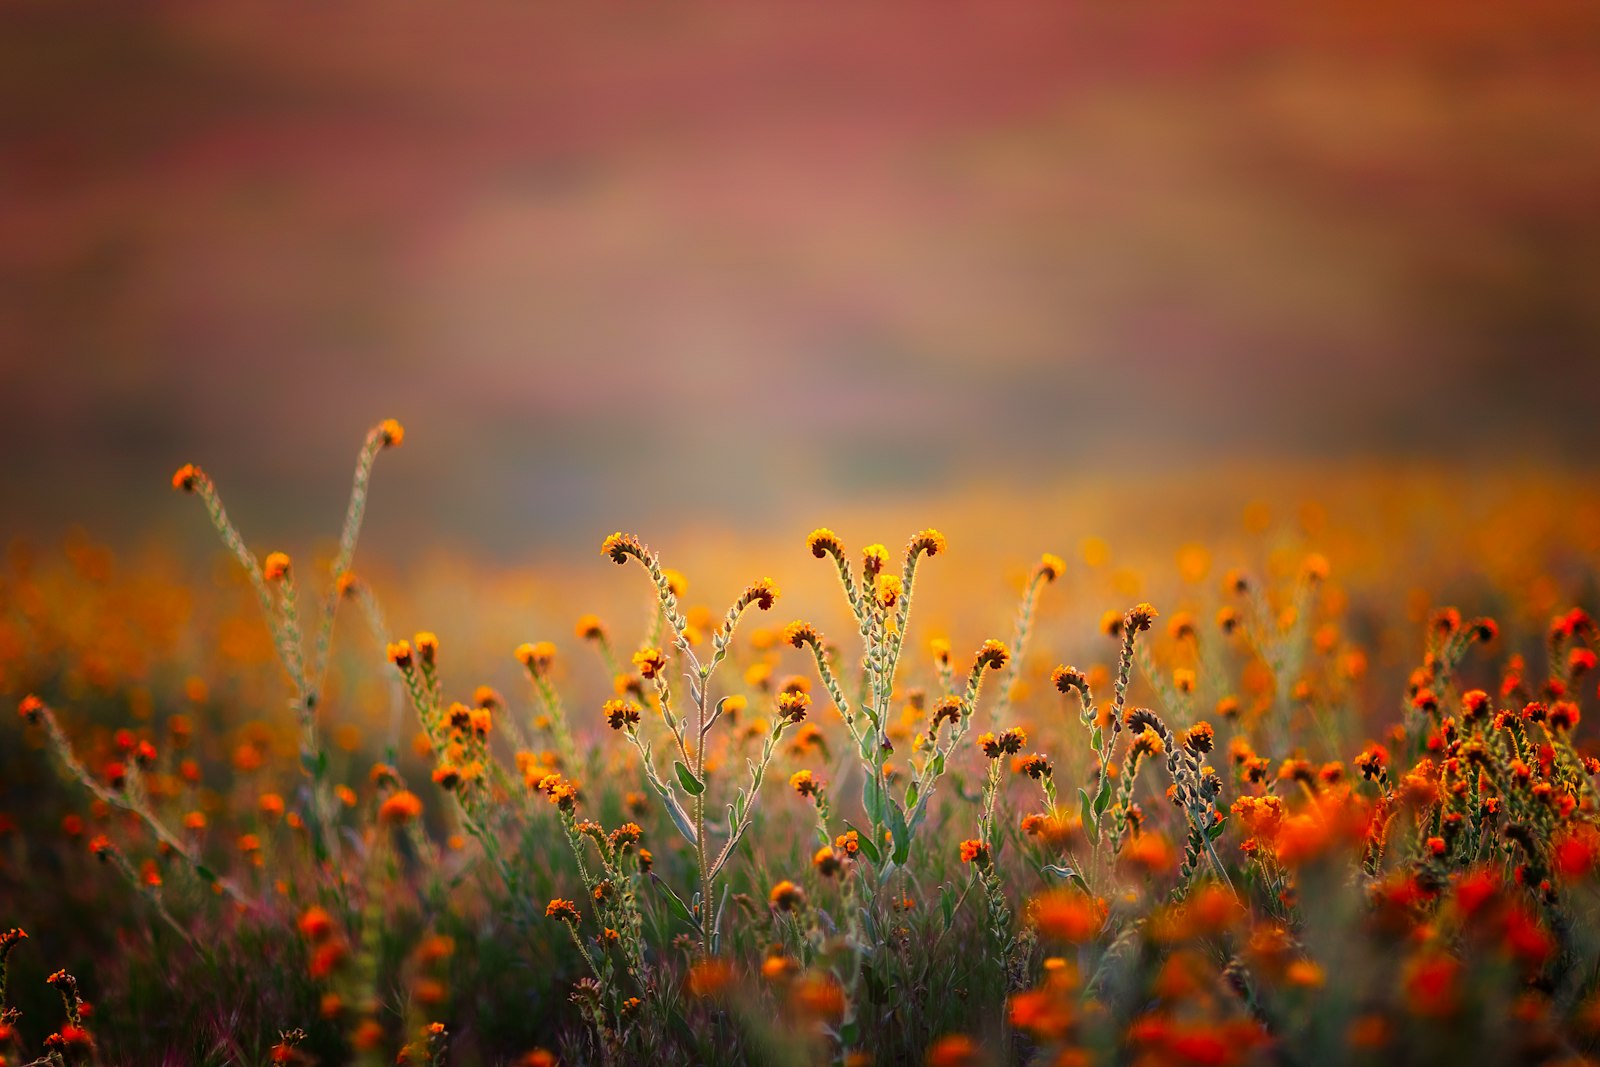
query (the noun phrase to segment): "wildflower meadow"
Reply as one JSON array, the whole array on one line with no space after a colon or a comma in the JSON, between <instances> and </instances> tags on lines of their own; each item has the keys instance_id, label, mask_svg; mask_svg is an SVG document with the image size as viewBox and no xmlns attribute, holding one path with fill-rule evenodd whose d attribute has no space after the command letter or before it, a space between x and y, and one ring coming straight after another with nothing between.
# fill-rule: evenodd
<instances>
[{"instance_id":1,"label":"wildflower meadow","mask_svg":"<svg viewBox=\"0 0 1600 1067\"><path fill-rule=\"evenodd\" d=\"M184 631L185 596L79 542L53 563L14 547L3 585L7 688L23 684L4 750L7 793L0 858L9 904L1 1052L7 1063L448 1063L1095 1064L1577 1062L1600 1041L1595 748L1582 714L1595 698L1597 625L1579 602L1540 617L1499 595L1508 617L1441 604L1386 619L1301 535L1222 574L1198 545L1181 552L1175 601L1060 605L1065 578L1088 563L1041 551L1006 598L960 590L959 617L989 636L963 643L919 624L917 605L961 548L934 528L854 547L828 527L794 533L790 550L830 607L824 618L794 618L773 579L751 574L723 607L632 532L597 533L587 583L620 591L637 609L606 619L573 603L559 633L396 632L356 552L366 503L406 431L389 419L362 442L344 524L326 559L259 550L232 522L210 473L188 464L171 476L177 501L220 537L221 598L237 607L181 680L150 658ZM499 689L457 668L474 641L516 681Z\"/></svg>"}]
</instances>

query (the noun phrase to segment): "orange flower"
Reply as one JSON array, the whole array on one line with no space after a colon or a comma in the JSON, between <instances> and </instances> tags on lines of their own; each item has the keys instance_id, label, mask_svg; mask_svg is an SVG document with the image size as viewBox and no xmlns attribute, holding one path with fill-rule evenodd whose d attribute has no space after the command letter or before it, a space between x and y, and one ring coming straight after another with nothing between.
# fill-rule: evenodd
<instances>
[{"instance_id":1,"label":"orange flower","mask_svg":"<svg viewBox=\"0 0 1600 1067\"><path fill-rule=\"evenodd\" d=\"M204 480L205 476L200 468L192 464L183 464L173 475L171 481L174 489L189 492L195 491L196 486Z\"/></svg>"},{"instance_id":2,"label":"orange flower","mask_svg":"<svg viewBox=\"0 0 1600 1067\"><path fill-rule=\"evenodd\" d=\"M1031 916L1040 933L1047 938L1079 944L1095 939L1104 924L1106 909L1104 903L1076 890L1054 890L1035 898L1032 903Z\"/></svg>"},{"instance_id":3,"label":"orange flower","mask_svg":"<svg viewBox=\"0 0 1600 1067\"><path fill-rule=\"evenodd\" d=\"M989 847L981 841L974 839L961 841L960 850L961 861L965 863L974 863L981 867L987 865L989 858Z\"/></svg>"},{"instance_id":4,"label":"orange flower","mask_svg":"<svg viewBox=\"0 0 1600 1067\"><path fill-rule=\"evenodd\" d=\"M698 961L690 969L687 981L688 990L693 996L705 998L717 996L727 988L734 978L733 967L727 962L721 959L711 958Z\"/></svg>"},{"instance_id":5,"label":"orange flower","mask_svg":"<svg viewBox=\"0 0 1600 1067\"><path fill-rule=\"evenodd\" d=\"M929 1046L926 1056L927 1067L976 1067L983 1062L979 1048L972 1039L964 1035L955 1034L940 1037Z\"/></svg>"},{"instance_id":6,"label":"orange flower","mask_svg":"<svg viewBox=\"0 0 1600 1067\"><path fill-rule=\"evenodd\" d=\"M396 420L391 418L383 421L376 430L382 442L383 447L399 447L403 442L405 434L403 426Z\"/></svg>"},{"instance_id":7,"label":"orange flower","mask_svg":"<svg viewBox=\"0 0 1600 1067\"><path fill-rule=\"evenodd\" d=\"M403 825L419 817L423 809L422 803L416 795L407 790L400 790L393 793L383 801L379 809L378 816L380 821L388 825Z\"/></svg>"},{"instance_id":8,"label":"orange flower","mask_svg":"<svg viewBox=\"0 0 1600 1067\"><path fill-rule=\"evenodd\" d=\"M1126 843L1120 858L1130 867L1147 875L1162 875L1173 869L1176 859L1171 844L1163 837L1154 833L1140 833Z\"/></svg>"},{"instance_id":9,"label":"orange flower","mask_svg":"<svg viewBox=\"0 0 1600 1067\"><path fill-rule=\"evenodd\" d=\"M1009 651L1003 643L993 639L988 639L981 644L976 656L976 666L999 670L1005 666L1010 657Z\"/></svg>"},{"instance_id":10,"label":"orange flower","mask_svg":"<svg viewBox=\"0 0 1600 1067\"><path fill-rule=\"evenodd\" d=\"M1404 986L1408 1004L1415 1014L1426 1017L1445 1017L1454 1013L1458 1004L1457 980L1461 964L1451 957L1443 955L1427 955L1412 961L1405 969Z\"/></svg>"},{"instance_id":11,"label":"orange flower","mask_svg":"<svg viewBox=\"0 0 1600 1067\"><path fill-rule=\"evenodd\" d=\"M546 674L553 663L557 650L551 642L525 643L516 648L515 657L532 676L541 677Z\"/></svg>"},{"instance_id":12,"label":"orange flower","mask_svg":"<svg viewBox=\"0 0 1600 1067\"><path fill-rule=\"evenodd\" d=\"M846 1007L844 993L838 983L826 974L812 974L803 978L794 988L794 997L797 1005L802 1012L816 1019L837 1020L843 1017Z\"/></svg>"},{"instance_id":13,"label":"orange flower","mask_svg":"<svg viewBox=\"0 0 1600 1067\"><path fill-rule=\"evenodd\" d=\"M279 581L288 577L291 569L291 559L286 553L274 551L268 554L265 559L262 566L264 578L268 581Z\"/></svg>"},{"instance_id":14,"label":"orange flower","mask_svg":"<svg viewBox=\"0 0 1600 1067\"><path fill-rule=\"evenodd\" d=\"M805 902L805 894L803 889L790 880L782 880L774 886L769 895L769 903L774 910L782 912L788 912L804 906Z\"/></svg>"},{"instance_id":15,"label":"orange flower","mask_svg":"<svg viewBox=\"0 0 1600 1067\"><path fill-rule=\"evenodd\" d=\"M554 898L547 905L546 916L563 922L572 923L577 923L580 917L576 905L573 901L561 898Z\"/></svg>"},{"instance_id":16,"label":"orange flower","mask_svg":"<svg viewBox=\"0 0 1600 1067\"><path fill-rule=\"evenodd\" d=\"M304 911L298 921L298 926L303 936L314 943L319 943L329 938L334 930L334 923L331 915L319 905L312 905Z\"/></svg>"}]
</instances>

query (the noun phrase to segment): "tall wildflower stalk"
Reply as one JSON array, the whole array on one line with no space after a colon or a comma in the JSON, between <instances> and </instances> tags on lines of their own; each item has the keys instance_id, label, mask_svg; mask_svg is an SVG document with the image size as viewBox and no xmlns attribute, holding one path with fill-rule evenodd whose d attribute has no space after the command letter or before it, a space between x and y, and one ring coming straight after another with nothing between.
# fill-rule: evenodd
<instances>
[{"instance_id":1,"label":"tall wildflower stalk","mask_svg":"<svg viewBox=\"0 0 1600 1067\"><path fill-rule=\"evenodd\" d=\"M713 851L706 822L708 779L706 760L707 736L724 712L727 697L710 704L710 685L716 670L726 657L736 628L749 607L770 610L779 592L768 577L757 580L734 602L711 637L711 657L702 663L687 636L688 621L680 611L676 593L656 554L644 547L637 537L616 532L604 540L601 552L621 566L631 558L644 567L655 588L662 618L673 634L673 643L686 666L692 722L674 711L664 656L647 657L662 715L679 757L673 764L674 780L665 780L656 766L650 741L638 730L640 715L607 711L614 729L621 729L638 752L647 782L661 799L671 819L695 850L699 886L688 905L661 882L675 910L698 930L699 951L704 958L716 954L725 899L712 904L717 878L750 825L765 772L782 731L805 716L805 704L792 693L786 706L781 693L777 720L770 730L760 763L752 765L750 785L740 790L728 807L728 834L720 849ZM687 811L679 794L688 797Z\"/></svg>"},{"instance_id":2,"label":"tall wildflower stalk","mask_svg":"<svg viewBox=\"0 0 1600 1067\"><path fill-rule=\"evenodd\" d=\"M293 687L292 705L300 725L300 762L311 780L310 807L313 846L319 858L328 858L338 845L331 831L331 805L326 777L328 758L317 727L321 693L330 652L333 621L348 579L364 514L372 466L380 450L401 445L405 430L392 418L370 429L358 454L351 494L327 592L315 621L312 657L308 664L305 654L305 630L299 614L297 585L290 557L277 551L258 561L228 515L213 481L198 465L186 465L173 474L173 487L198 496L222 541L243 568L260 603L278 653Z\"/></svg>"}]
</instances>

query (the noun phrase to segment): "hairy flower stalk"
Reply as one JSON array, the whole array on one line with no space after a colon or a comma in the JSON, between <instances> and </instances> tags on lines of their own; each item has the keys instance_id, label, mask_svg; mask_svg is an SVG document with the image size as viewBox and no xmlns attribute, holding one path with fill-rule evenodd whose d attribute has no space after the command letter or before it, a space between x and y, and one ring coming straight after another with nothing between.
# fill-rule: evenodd
<instances>
[{"instance_id":1,"label":"hairy flower stalk","mask_svg":"<svg viewBox=\"0 0 1600 1067\"><path fill-rule=\"evenodd\" d=\"M189 847L158 818L141 795L125 790L117 790L106 787L80 762L52 709L35 696L24 697L19 707L19 713L25 722L43 726L51 750L65 771L102 803L131 813L138 817L164 846L181 859L203 880L214 885L236 902L247 907L254 907L254 902L229 880L221 878L209 869Z\"/></svg>"},{"instance_id":2,"label":"hairy flower stalk","mask_svg":"<svg viewBox=\"0 0 1600 1067\"><path fill-rule=\"evenodd\" d=\"M371 470L377 453L386 447L398 447L405 436L402 426L391 418L370 430L358 455L355 476L330 583L316 627L314 654L309 669L304 657L304 638L298 612L296 583L288 555L270 553L264 566L250 551L226 511L212 479L196 465L186 465L173 474L173 487L199 496L221 540L242 566L259 600L280 657L294 689L293 705L301 727L300 754L303 771L311 778L310 808L313 843L320 858L330 858L338 848L337 836L331 832L330 797L326 781L327 757L317 726L321 690L328 662L333 624L346 574L352 564L365 505Z\"/></svg>"},{"instance_id":3,"label":"hairy flower stalk","mask_svg":"<svg viewBox=\"0 0 1600 1067\"><path fill-rule=\"evenodd\" d=\"M713 903L713 892L718 874L747 828L758 798L757 792L780 733L805 714L781 715L769 738L761 763L753 771L749 791L741 790L729 806L729 837L719 854L713 856L708 839L706 816L708 783L706 762L707 736L724 711L726 698L710 705L709 688L716 669L725 658L737 627L749 607L771 610L779 591L767 577L752 583L730 607L711 639L712 656L702 664L687 636L688 620L682 615L673 586L655 554L644 547L637 537L616 532L602 543L602 553L621 566L631 557L643 566L655 587L663 618L672 629L675 646L688 669L689 694L695 717L692 728L672 711L670 689L662 673L657 672L657 689L663 716L683 758L675 763L676 785L664 780L654 767L650 745L637 731L638 715L612 718L613 728L624 729L639 754L647 781L660 797L671 818L695 848L699 889L687 910L699 932L698 950L704 959L717 952L724 902ZM679 789L690 798L687 814L678 798Z\"/></svg>"}]
</instances>

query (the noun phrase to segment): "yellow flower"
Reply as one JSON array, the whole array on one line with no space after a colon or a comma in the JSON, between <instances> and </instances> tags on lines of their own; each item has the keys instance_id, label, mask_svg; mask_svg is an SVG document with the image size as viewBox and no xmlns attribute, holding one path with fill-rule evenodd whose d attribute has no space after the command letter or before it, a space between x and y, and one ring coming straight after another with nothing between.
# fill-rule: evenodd
<instances>
[{"instance_id":1,"label":"yellow flower","mask_svg":"<svg viewBox=\"0 0 1600 1067\"><path fill-rule=\"evenodd\" d=\"M930 528L919 532L911 540L907 552L912 556L922 553L932 557L946 551L947 547L946 537L936 530Z\"/></svg>"},{"instance_id":2,"label":"yellow flower","mask_svg":"<svg viewBox=\"0 0 1600 1067\"><path fill-rule=\"evenodd\" d=\"M842 557L844 550L842 542L838 536L829 528L818 528L809 535L807 541L808 547L814 556L820 559L826 556L831 555L837 558Z\"/></svg>"}]
</instances>

